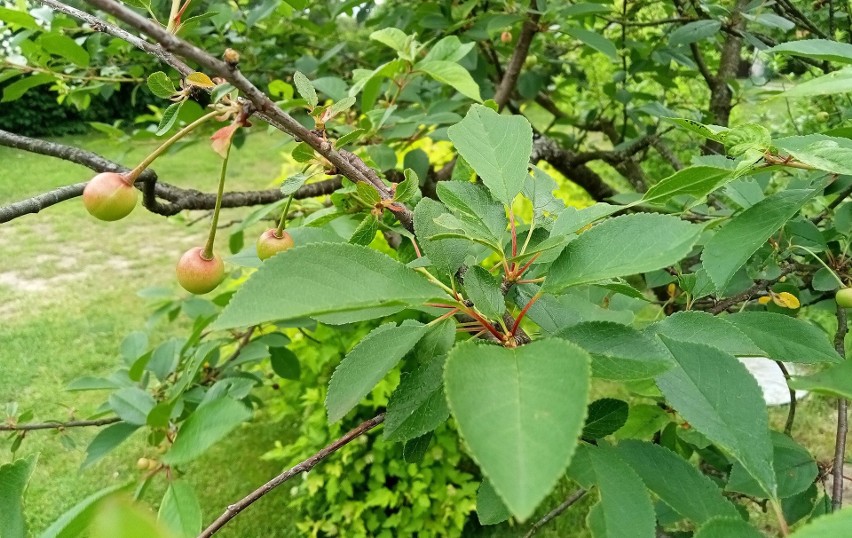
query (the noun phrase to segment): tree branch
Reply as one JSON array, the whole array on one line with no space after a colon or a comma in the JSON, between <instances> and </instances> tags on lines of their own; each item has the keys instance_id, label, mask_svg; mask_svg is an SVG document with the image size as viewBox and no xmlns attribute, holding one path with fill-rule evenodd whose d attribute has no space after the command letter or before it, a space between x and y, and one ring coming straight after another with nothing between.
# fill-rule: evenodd
<instances>
[{"instance_id":1,"label":"tree branch","mask_svg":"<svg viewBox=\"0 0 852 538\"><path fill-rule=\"evenodd\" d=\"M530 14L524 23L512 56L506 69L499 86L495 94L494 99L498 106L498 110L504 108L513 93L518 79L526 59L528 55L531 42L538 30L541 13L535 10L535 1L533 0L530 7Z\"/></svg>"},{"instance_id":2,"label":"tree branch","mask_svg":"<svg viewBox=\"0 0 852 538\"><path fill-rule=\"evenodd\" d=\"M833 480L832 491L832 511L839 510L843 505L844 468L846 445L846 439L848 432L847 402L846 398L839 398L837 406L838 410L834 457L832 471ZM845 338L848 331L846 310L838 304L836 310L836 317L838 326L834 341L835 349L840 356L846 359L845 348Z\"/></svg>"},{"instance_id":3,"label":"tree branch","mask_svg":"<svg viewBox=\"0 0 852 538\"><path fill-rule=\"evenodd\" d=\"M384 412L364 422L324 448L295 466L280 474L237 502L227 507L226 511L201 533L197 538L208 538L214 534L238 514L260 498L288 480L304 472L309 471L321 461L356 438L368 432L383 422L385 417Z\"/></svg>"},{"instance_id":4,"label":"tree branch","mask_svg":"<svg viewBox=\"0 0 852 538\"><path fill-rule=\"evenodd\" d=\"M140 177L136 187L143 191L143 205L151 212L166 216L172 216L184 210L209 210L215 207L216 194L181 188L167 183L159 182L155 172L149 168ZM130 169L92 152L70 146L27 137L0 130L0 145L58 158L85 166L97 172L125 172ZM87 182L83 182L61 187L0 208L0 224L28 214L34 214L60 202L81 196ZM279 188L255 191L229 192L223 196L222 207L230 208L273 203L284 198ZM329 194L341 186L340 176L332 178L302 186L293 196L297 199L310 198ZM158 199L168 201L162 204Z\"/></svg>"},{"instance_id":5,"label":"tree branch","mask_svg":"<svg viewBox=\"0 0 852 538\"><path fill-rule=\"evenodd\" d=\"M764 279L756 281L752 286L740 293L718 302L710 309L710 313L715 315L725 311L732 306L749 299L757 293L766 290L770 286L777 282L784 276L793 271L794 267L790 266L782 269L778 277L771 279Z\"/></svg>"},{"instance_id":6,"label":"tree branch","mask_svg":"<svg viewBox=\"0 0 852 538\"><path fill-rule=\"evenodd\" d=\"M382 182L366 175L362 171L366 166L360 158L346 152L335 151L329 142L302 125L281 109L233 66L212 56L205 51L168 32L165 28L113 0L87 0L88 3L110 14L154 39L159 45L153 45L137 38L105 22L53 0L43 0L55 8L93 24L94 29L101 30L121 38L129 37L128 42L157 57L185 74L186 64L173 55L178 54L197 63L210 74L222 77L231 83L252 103L256 115L280 130L309 145L332 164L337 171L353 181L371 184L383 199L390 199L394 196L389 187ZM388 208L409 231L413 231L413 218L410 210L402 204L395 204ZM357 166L352 162L354 158L364 166Z\"/></svg>"},{"instance_id":7,"label":"tree branch","mask_svg":"<svg viewBox=\"0 0 852 538\"><path fill-rule=\"evenodd\" d=\"M122 421L118 416L109 418L93 420L84 420L63 422L53 421L42 423L10 424L0 425L0 431L27 431L51 429L61 429L81 427L89 427L93 426L97 427L117 423Z\"/></svg>"},{"instance_id":8,"label":"tree branch","mask_svg":"<svg viewBox=\"0 0 852 538\"><path fill-rule=\"evenodd\" d=\"M545 525L560 515L571 506L583 497L588 491L583 489L579 489L574 492L562 503L555 508L534 524L524 536L524 538L530 538L535 534Z\"/></svg>"},{"instance_id":9,"label":"tree branch","mask_svg":"<svg viewBox=\"0 0 852 538\"><path fill-rule=\"evenodd\" d=\"M567 178L587 191L592 198L599 201L615 195L615 190L604 182L598 174L584 164L579 164L574 161L575 154L561 147L551 138L544 136L540 136L534 140L531 162L535 163L541 160L545 160Z\"/></svg>"}]
</instances>

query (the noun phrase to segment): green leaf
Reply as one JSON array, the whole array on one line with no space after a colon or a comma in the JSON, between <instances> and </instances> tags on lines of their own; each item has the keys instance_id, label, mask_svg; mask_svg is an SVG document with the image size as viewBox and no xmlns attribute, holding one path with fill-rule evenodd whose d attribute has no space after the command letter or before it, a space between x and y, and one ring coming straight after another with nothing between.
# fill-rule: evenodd
<instances>
[{"instance_id":1,"label":"green leaf","mask_svg":"<svg viewBox=\"0 0 852 538\"><path fill-rule=\"evenodd\" d=\"M673 314L649 326L646 330L651 334L661 334L678 341L708 344L718 348L727 353L736 356L763 356L767 353L733 324L728 317L718 317L706 312L694 311L685 311Z\"/></svg>"},{"instance_id":2,"label":"green leaf","mask_svg":"<svg viewBox=\"0 0 852 538\"><path fill-rule=\"evenodd\" d=\"M744 366L732 356L716 348L705 345L678 341L661 336L663 342L671 352L678 366L657 377L657 384L669 403L690 425L740 462L758 481L765 492L774 497L776 488L775 476L772 467L772 446L769 432L766 406L760 387Z\"/></svg>"},{"instance_id":3,"label":"green leaf","mask_svg":"<svg viewBox=\"0 0 852 538\"><path fill-rule=\"evenodd\" d=\"M460 65L454 62L438 60L431 61L422 61L415 66L416 70L421 71L425 73L436 81L449 85L465 96L478 102L482 102L479 86L467 70Z\"/></svg>"},{"instance_id":4,"label":"green leaf","mask_svg":"<svg viewBox=\"0 0 852 538\"><path fill-rule=\"evenodd\" d=\"M790 89L780 94L779 97L784 98L811 97L821 95L843 94L852 91L852 68L847 67L803 82L800 82Z\"/></svg>"},{"instance_id":5,"label":"green leaf","mask_svg":"<svg viewBox=\"0 0 852 538\"><path fill-rule=\"evenodd\" d=\"M800 528L789 537L791 538L822 538L848 536L852 533L852 508L846 508L827 515L820 516L808 524Z\"/></svg>"},{"instance_id":6,"label":"green leaf","mask_svg":"<svg viewBox=\"0 0 852 538\"><path fill-rule=\"evenodd\" d=\"M735 506L725 498L717 485L708 477L700 472L690 463L667 448L659 445L637 440L626 440L619 443L616 449L620 457L636 471L648 489L679 514L699 524L703 523L715 517L723 517L738 518L739 514Z\"/></svg>"},{"instance_id":7,"label":"green leaf","mask_svg":"<svg viewBox=\"0 0 852 538\"><path fill-rule=\"evenodd\" d=\"M764 535L748 523L739 518L729 518L715 518L710 520L705 524L694 534L694 538L763 538Z\"/></svg>"},{"instance_id":8,"label":"green leaf","mask_svg":"<svg viewBox=\"0 0 852 538\"><path fill-rule=\"evenodd\" d=\"M285 347L269 347L271 366L274 372L282 378L299 381L301 373L301 367L298 358L292 351Z\"/></svg>"},{"instance_id":9,"label":"green leaf","mask_svg":"<svg viewBox=\"0 0 852 538\"><path fill-rule=\"evenodd\" d=\"M494 319L501 318L506 309L505 300L501 288L501 282L499 278L491 274L485 269L479 266L473 266L468 269L464 276L464 289L467 297L479 311L488 319Z\"/></svg>"},{"instance_id":10,"label":"green leaf","mask_svg":"<svg viewBox=\"0 0 852 538\"><path fill-rule=\"evenodd\" d=\"M355 188L359 198L366 204L371 207L381 202L381 196L373 186L363 183L357 183Z\"/></svg>"},{"instance_id":11,"label":"green leaf","mask_svg":"<svg viewBox=\"0 0 852 538\"><path fill-rule=\"evenodd\" d=\"M89 67L90 56L86 49L79 45L71 38L62 34L52 32L43 34L38 40L38 44L47 51L52 54L64 58L80 67Z\"/></svg>"},{"instance_id":12,"label":"green leaf","mask_svg":"<svg viewBox=\"0 0 852 538\"><path fill-rule=\"evenodd\" d=\"M705 166L697 166L683 169L653 185L642 198L642 202L660 204L664 204L675 197L685 195L693 197L696 203L734 177L730 170Z\"/></svg>"},{"instance_id":13,"label":"green leaf","mask_svg":"<svg viewBox=\"0 0 852 538\"><path fill-rule=\"evenodd\" d=\"M365 247L340 243L313 243L290 249L267 260L236 293L211 328L215 330L244 326L276 320L290 320L341 312L350 312L378 307L400 310L409 305L416 305L443 294L418 273L383 254Z\"/></svg>"},{"instance_id":14,"label":"green leaf","mask_svg":"<svg viewBox=\"0 0 852 538\"><path fill-rule=\"evenodd\" d=\"M349 109L355 104L356 100L355 96L348 96L334 103L329 109L328 113L330 118L331 118Z\"/></svg>"},{"instance_id":15,"label":"green leaf","mask_svg":"<svg viewBox=\"0 0 852 538\"><path fill-rule=\"evenodd\" d=\"M39 538L78 538L85 535L86 530L94 517L100 501L113 493L126 488L125 483L105 488L85 498L63 514L41 534Z\"/></svg>"},{"instance_id":16,"label":"green leaf","mask_svg":"<svg viewBox=\"0 0 852 538\"><path fill-rule=\"evenodd\" d=\"M399 361L406 354L414 347L427 330L427 326L412 320L408 320L397 326L392 323L382 325L373 330L350 351L336 369L330 380L326 400L329 422L335 422L340 419L358 404Z\"/></svg>"},{"instance_id":17,"label":"green leaf","mask_svg":"<svg viewBox=\"0 0 852 538\"><path fill-rule=\"evenodd\" d=\"M297 173L286 178L282 183L280 189L284 196L289 196L299 190L307 181L311 176L307 174Z\"/></svg>"},{"instance_id":18,"label":"green leaf","mask_svg":"<svg viewBox=\"0 0 852 538\"><path fill-rule=\"evenodd\" d=\"M140 428L138 425L125 423L117 423L109 426L100 431L89 444L86 450L87 455L80 468L81 471L89 467L104 457L129 437L133 433Z\"/></svg>"},{"instance_id":19,"label":"green leaf","mask_svg":"<svg viewBox=\"0 0 852 538\"><path fill-rule=\"evenodd\" d=\"M181 107L183 106L184 101L180 101L172 104L166 108L161 119L155 134L160 137L171 129L177 121Z\"/></svg>"},{"instance_id":20,"label":"green leaf","mask_svg":"<svg viewBox=\"0 0 852 538\"><path fill-rule=\"evenodd\" d=\"M133 502L128 498L114 496L105 499L97 505L88 532L84 535L90 538L174 538L175 535L157 523L150 511L139 504Z\"/></svg>"},{"instance_id":21,"label":"green leaf","mask_svg":"<svg viewBox=\"0 0 852 538\"><path fill-rule=\"evenodd\" d=\"M389 47L398 52L405 52L410 37L398 28L389 27L378 30L370 34L370 39L377 41Z\"/></svg>"},{"instance_id":22,"label":"green leaf","mask_svg":"<svg viewBox=\"0 0 852 538\"><path fill-rule=\"evenodd\" d=\"M789 362L804 363L841 362L841 358L830 343L828 335L810 322L794 318L784 314L756 311L750 311L729 315L724 318L751 339L771 359Z\"/></svg>"},{"instance_id":23,"label":"green leaf","mask_svg":"<svg viewBox=\"0 0 852 538\"><path fill-rule=\"evenodd\" d=\"M590 224L605 217L609 216L618 211L624 209L624 207L602 203L597 203L588 207L581 209L569 206L564 209L554 223L551 231L551 235L566 235L575 233Z\"/></svg>"},{"instance_id":24,"label":"green leaf","mask_svg":"<svg viewBox=\"0 0 852 538\"><path fill-rule=\"evenodd\" d=\"M28 483L34 471L38 458L38 454L33 454L25 458L16 460L10 463L0 466L0 535L4 538L24 538L27 534L27 524L23 509L23 498Z\"/></svg>"},{"instance_id":25,"label":"green leaf","mask_svg":"<svg viewBox=\"0 0 852 538\"><path fill-rule=\"evenodd\" d=\"M199 456L214 444L222 439L241 423L251 418L252 413L245 405L229 397L222 397L199 406L182 425L174 442L169 450L163 457L163 462L171 466L180 465L190 462Z\"/></svg>"},{"instance_id":26,"label":"green leaf","mask_svg":"<svg viewBox=\"0 0 852 538\"><path fill-rule=\"evenodd\" d=\"M42 29L37 23L35 19L28 13L24 11L11 9L4 7L0 7L0 21L25 28L30 30L41 31Z\"/></svg>"},{"instance_id":27,"label":"green leaf","mask_svg":"<svg viewBox=\"0 0 852 538\"><path fill-rule=\"evenodd\" d=\"M852 174L852 139L828 136L821 134L812 134L804 136L794 136L773 141L773 145L793 156L796 160L820 170L837 174Z\"/></svg>"},{"instance_id":28,"label":"green leaf","mask_svg":"<svg viewBox=\"0 0 852 538\"><path fill-rule=\"evenodd\" d=\"M778 53L788 55L805 57L817 60L838 62L839 63L852 63L852 45L845 43L831 40L821 39L808 39L779 44L767 50L767 52Z\"/></svg>"},{"instance_id":29,"label":"green leaf","mask_svg":"<svg viewBox=\"0 0 852 538\"><path fill-rule=\"evenodd\" d=\"M528 173L529 160L532 152L532 130L528 121L522 116L508 116L502 115L482 105L473 105L462 121L448 128L447 133L459 153L473 168L497 200L508 205L522 189Z\"/></svg>"},{"instance_id":30,"label":"green leaf","mask_svg":"<svg viewBox=\"0 0 852 538\"><path fill-rule=\"evenodd\" d=\"M604 398L595 401L589 404L588 408L586 421L582 433L582 438L595 440L605 437L613 433L622 427L625 423L628 417L629 408L627 403L621 400L610 398Z\"/></svg>"},{"instance_id":31,"label":"green leaf","mask_svg":"<svg viewBox=\"0 0 852 538\"><path fill-rule=\"evenodd\" d=\"M312 110L318 103L318 99L315 88L307 77L299 71L294 72L293 81L299 94L307 103Z\"/></svg>"},{"instance_id":32,"label":"green leaf","mask_svg":"<svg viewBox=\"0 0 852 538\"><path fill-rule=\"evenodd\" d=\"M156 404L154 398L147 392L137 387L129 387L113 392L109 397L108 401L110 406L117 415L125 422L139 426L144 426L147 422L147 415Z\"/></svg>"},{"instance_id":33,"label":"green leaf","mask_svg":"<svg viewBox=\"0 0 852 538\"><path fill-rule=\"evenodd\" d=\"M568 474L585 488L596 485L600 494L600 502L596 507L597 514L589 517L595 522L590 522L595 538L622 538L628 536L638 538L646 537L652 538L656 535L654 508L647 490L639 475L621 458L616 450L606 445L595 446L583 445L578 449Z\"/></svg>"},{"instance_id":34,"label":"green leaf","mask_svg":"<svg viewBox=\"0 0 852 538\"><path fill-rule=\"evenodd\" d=\"M735 274L761 246L791 218L797 213L804 204L813 194L814 190L786 190L767 197L736 216L707 241L701 256L703 266L719 292L726 288Z\"/></svg>"},{"instance_id":35,"label":"green leaf","mask_svg":"<svg viewBox=\"0 0 852 538\"><path fill-rule=\"evenodd\" d=\"M476 507L477 517L480 525L494 525L507 520L511 517L511 514L488 480L487 479L482 481L477 492L477 500Z\"/></svg>"},{"instance_id":36,"label":"green leaf","mask_svg":"<svg viewBox=\"0 0 852 538\"><path fill-rule=\"evenodd\" d=\"M435 219L447 213L447 208L442 204L425 196L416 206L414 212L414 224L417 240L423 252L439 272L443 274L452 274L462 265L473 245L465 239L428 239L446 229L435 223Z\"/></svg>"},{"instance_id":37,"label":"green leaf","mask_svg":"<svg viewBox=\"0 0 852 538\"><path fill-rule=\"evenodd\" d=\"M628 326L606 321L591 321L573 325L558 332L557 336L575 343L591 354L593 376L602 378L620 380L645 379L653 377L673 367L674 364L665 349L655 340Z\"/></svg>"},{"instance_id":38,"label":"green leaf","mask_svg":"<svg viewBox=\"0 0 852 538\"><path fill-rule=\"evenodd\" d=\"M679 27L669 34L669 46L675 46L685 45L716 36L721 28L721 22L717 20L701 20L691 22Z\"/></svg>"},{"instance_id":39,"label":"green leaf","mask_svg":"<svg viewBox=\"0 0 852 538\"><path fill-rule=\"evenodd\" d=\"M450 35L443 38L434 44L424 58L424 62L437 60L442 61L457 62L464 58L474 47L476 43L472 42L462 44L458 37L453 35Z\"/></svg>"},{"instance_id":40,"label":"green leaf","mask_svg":"<svg viewBox=\"0 0 852 538\"><path fill-rule=\"evenodd\" d=\"M368 213L355 230L349 240L349 243L357 245L368 245L375 239L379 226L378 218L373 213Z\"/></svg>"},{"instance_id":41,"label":"green leaf","mask_svg":"<svg viewBox=\"0 0 852 538\"><path fill-rule=\"evenodd\" d=\"M589 357L581 348L560 339L544 339L513 349L470 341L456 346L449 355L445 369L445 389L449 406L471 454L512 513L521 521L527 519L560 478L571 459L584 422L589 384Z\"/></svg>"},{"instance_id":42,"label":"green leaf","mask_svg":"<svg viewBox=\"0 0 852 538\"><path fill-rule=\"evenodd\" d=\"M3 96L1 102L8 102L16 100L23 96L29 89L42 85L54 83L56 79L53 75L46 73L39 73L32 75L28 75L18 79L14 82L3 87Z\"/></svg>"},{"instance_id":43,"label":"green leaf","mask_svg":"<svg viewBox=\"0 0 852 538\"><path fill-rule=\"evenodd\" d=\"M785 434L778 432L771 432L773 445L773 466L778 486L778 498L787 498L804 491L814 483L818 473L818 469L815 461L808 451ZM747 472L740 463L736 462L732 468L725 489L729 491L742 493L756 497L765 496L759 485Z\"/></svg>"},{"instance_id":44,"label":"green leaf","mask_svg":"<svg viewBox=\"0 0 852 538\"><path fill-rule=\"evenodd\" d=\"M178 479L170 482L160 505L158 516L158 520L163 523L180 536L189 537L196 537L202 531L202 511L193 487L186 480Z\"/></svg>"},{"instance_id":45,"label":"green leaf","mask_svg":"<svg viewBox=\"0 0 852 538\"><path fill-rule=\"evenodd\" d=\"M685 118L665 117L664 119L681 127L682 128L700 136L722 143L724 142L724 135L728 129L717 125L706 125L691 119Z\"/></svg>"},{"instance_id":46,"label":"green leaf","mask_svg":"<svg viewBox=\"0 0 852 538\"><path fill-rule=\"evenodd\" d=\"M414 197L419 192L419 180L417 175L411 168L406 168L404 171L404 180L397 185L394 195L394 200L403 203Z\"/></svg>"},{"instance_id":47,"label":"green leaf","mask_svg":"<svg viewBox=\"0 0 852 538\"><path fill-rule=\"evenodd\" d=\"M443 388L443 373L446 355L436 355L412 373L403 375L397 388L388 400L384 429L384 437L388 442L407 441L432 431L446 420L449 415Z\"/></svg>"},{"instance_id":48,"label":"green leaf","mask_svg":"<svg viewBox=\"0 0 852 538\"><path fill-rule=\"evenodd\" d=\"M403 447L403 460L407 463L420 463L424 458L434 434L431 432L406 442Z\"/></svg>"},{"instance_id":49,"label":"green leaf","mask_svg":"<svg viewBox=\"0 0 852 538\"><path fill-rule=\"evenodd\" d=\"M437 187L436 191L439 198L455 216L462 221L464 230L472 235L484 238L487 242L499 245L508 224L504 208L490 197L487 190L477 185L465 182L440 182Z\"/></svg>"},{"instance_id":50,"label":"green leaf","mask_svg":"<svg viewBox=\"0 0 852 538\"><path fill-rule=\"evenodd\" d=\"M552 294L570 286L651 271L674 264L688 255L699 236L701 228L673 216L658 214L639 213L613 218L593 227L568 244L553 264L543 287Z\"/></svg>"},{"instance_id":51,"label":"green leaf","mask_svg":"<svg viewBox=\"0 0 852 538\"><path fill-rule=\"evenodd\" d=\"M167 99L176 93L176 89L170 78L163 71L158 71L149 75L147 82L147 86L152 93L158 97Z\"/></svg>"},{"instance_id":52,"label":"green leaf","mask_svg":"<svg viewBox=\"0 0 852 538\"><path fill-rule=\"evenodd\" d=\"M314 150L310 145L305 142L299 142L293 149L291 153L292 158L297 162L301 163L305 163L309 162L313 160L315 155Z\"/></svg>"},{"instance_id":53,"label":"green leaf","mask_svg":"<svg viewBox=\"0 0 852 538\"><path fill-rule=\"evenodd\" d=\"M610 40L598 33L593 31L575 27L569 27L564 30L566 34L581 41L586 45L599 52L607 56L612 60L618 60L618 52L614 43Z\"/></svg>"},{"instance_id":54,"label":"green leaf","mask_svg":"<svg viewBox=\"0 0 852 538\"><path fill-rule=\"evenodd\" d=\"M792 377L789 384L791 388L800 389L843 398L852 399L852 360L845 360L839 364L827 369L808 376L798 376Z\"/></svg>"}]
</instances>

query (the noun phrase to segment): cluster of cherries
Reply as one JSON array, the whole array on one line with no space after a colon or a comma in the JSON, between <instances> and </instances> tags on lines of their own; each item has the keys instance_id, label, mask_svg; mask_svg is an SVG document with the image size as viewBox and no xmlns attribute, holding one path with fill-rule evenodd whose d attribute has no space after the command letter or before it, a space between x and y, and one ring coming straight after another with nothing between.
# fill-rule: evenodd
<instances>
[{"instance_id":1,"label":"cluster of cherries","mask_svg":"<svg viewBox=\"0 0 852 538\"><path fill-rule=\"evenodd\" d=\"M138 190L133 186L141 171L136 169L127 173L106 172L98 174L89 181L83 192L83 202L88 212L96 218L106 221L115 221L126 217L136 206L138 198ZM183 288L192 294L204 294L213 290L224 280L225 274L224 262L220 256L207 247L192 247L181 256L176 267L177 280ZM257 239L257 254L261 260L265 260L277 253L288 250L294 246L294 241L288 232L280 228L269 228ZM215 234L215 226L211 226L209 246L212 240Z\"/></svg>"}]
</instances>

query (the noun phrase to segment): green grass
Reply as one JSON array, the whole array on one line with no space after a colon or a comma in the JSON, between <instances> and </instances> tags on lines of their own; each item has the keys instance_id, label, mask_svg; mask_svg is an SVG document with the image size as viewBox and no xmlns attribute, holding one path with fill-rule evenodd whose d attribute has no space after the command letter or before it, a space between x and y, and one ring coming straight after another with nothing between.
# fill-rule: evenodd
<instances>
[{"instance_id":1,"label":"green grass","mask_svg":"<svg viewBox=\"0 0 852 538\"><path fill-rule=\"evenodd\" d=\"M136 291L152 285L176 289L173 264L187 247L201 244L206 234L204 223L189 228L178 219L166 219L139 208L128 218L116 223L103 223L90 218L77 198L0 226L0 359L0 404L15 401L21 410L32 409L36 421L84 418L94 413L106 396L101 392L66 392L67 383L83 375L108 375L119 363L119 344L129 331L144 328L149 310ZM39 465L27 492L26 509L32 531L41 531L66 510L93 491L137 478L136 459L151 455L140 433L92 468L78 473L88 443L97 431L76 428L60 434L54 431L30 432L15 456L40 453ZM287 441L286 431L261 419L240 430L189 468L188 479L196 485L204 509L204 522L212 521L225 507L280 471L279 465L259 458L277 440ZM0 206L93 175L82 166L0 147ZM243 148L232 153L228 184L233 189L268 188L283 171L280 150L285 137L260 133L251 135ZM155 167L163 181L207 191L215 190L221 160L202 142L160 158ZM286 493L283 489L253 506L250 515L229 523L222 536L293 536L291 520L275 500ZM135 144L132 152L125 152L124 145L98 138L81 137L62 141L84 147L131 166L154 147L154 143ZM185 331L187 324L157 325L149 334L154 343ZM156 503L165 486L160 478L145 497ZM0 456L0 464L14 457L6 448ZM227 220L241 210L227 210L222 219ZM227 235L221 234L220 249L226 250Z\"/></svg>"}]
</instances>

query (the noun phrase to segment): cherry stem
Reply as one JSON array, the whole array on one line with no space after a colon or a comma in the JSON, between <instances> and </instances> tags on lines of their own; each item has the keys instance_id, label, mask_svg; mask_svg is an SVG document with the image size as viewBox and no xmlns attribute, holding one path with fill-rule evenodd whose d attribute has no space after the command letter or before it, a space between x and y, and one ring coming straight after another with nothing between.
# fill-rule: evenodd
<instances>
[{"instance_id":1,"label":"cherry stem","mask_svg":"<svg viewBox=\"0 0 852 538\"><path fill-rule=\"evenodd\" d=\"M180 130L167 140L150 154L138 165L125 176L132 185L142 172L156 159L176 142L195 129L210 119L221 114L221 112L213 111L201 117Z\"/></svg>"},{"instance_id":2,"label":"cherry stem","mask_svg":"<svg viewBox=\"0 0 852 538\"><path fill-rule=\"evenodd\" d=\"M460 311L458 308L453 308L453 309L438 317L428 323L427 326L433 326L438 323L444 320L453 316Z\"/></svg>"},{"instance_id":3,"label":"cherry stem","mask_svg":"<svg viewBox=\"0 0 852 538\"><path fill-rule=\"evenodd\" d=\"M281 238L284 230L286 226L286 220L289 210L291 204L294 198L295 190L289 197L287 201L279 222L275 235L277 238Z\"/></svg>"},{"instance_id":4,"label":"cherry stem","mask_svg":"<svg viewBox=\"0 0 852 538\"><path fill-rule=\"evenodd\" d=\"M493 335L497 338L498 341L503 342L504 335L499 332L490 322L485 319L474 310L467 308L463 311L475 319L486 329Z\"/></svg>"},{"instance_id":5,"label":"cherry stem","mask_svg":"<svg viewBox=\"0 0 852 538\"><path fill-rule=\"evenodd\" d=\"M539 253L534 254L530 260L523 266L519 270L515 272L514 277L518 278L523 275L526 271L534 262L541 254L541 252L537 252Z\"/></svg>"},{"instance_id":6,"label":"cherry stem","mask_svg":"<svg viewBox=\"0 0 852 538\"><path fill-rule=\"evenodd\" d=\"M540 292L534 295L530 300L523 308L516 319L514 323L510 332L511 336L514 337L522 320L528 311L531 306L541 297L542 293Z\"/></svg>"},{"instance_id":7,"label":"cherry stem","mask_svg":"<svg viewBox=\"0 0 852 538\"><path fill-rule=\"evenodd\" d=\"M184 4L180 9L176 15L174 19L175 26L175 34L179 30L182 17L184 13L189 6L192 0L187 0Z\"/></svg>"},{"instance_id":8,"label":"cherry stem","mask_svg":"<svg viewBox=\"0 0 852 538\"><path fill-rule=\"evenodd\" d=\"M414 237L410 237L412 244L416 254L417 258L421 258L422 254L417 243L415 238Z\"/></svg>"},{"instance_id":9,"label":"cherry stem","mask_svg":"<svg viewBox=\"0 0 852 538\"><path fill-rule=\"evenodd\" d=\"M226 149L225 156L222 164L217 193L217 197L207 242L203 252L203 257L208 260L213 259L213 249L224 190L225 179L231 147L231 143L229 143Z\"/></svg>"}]
</instances>

